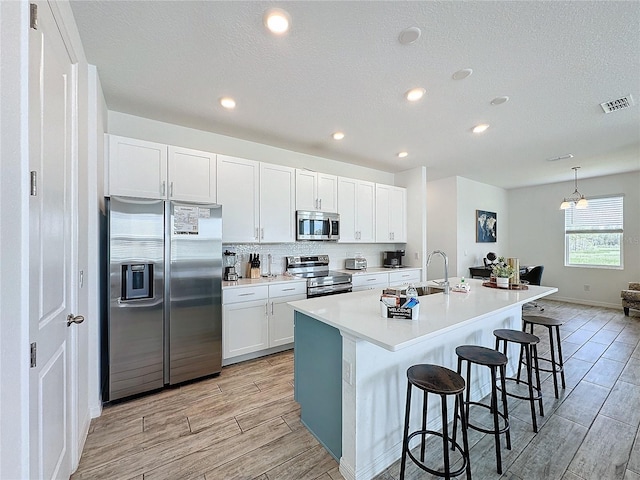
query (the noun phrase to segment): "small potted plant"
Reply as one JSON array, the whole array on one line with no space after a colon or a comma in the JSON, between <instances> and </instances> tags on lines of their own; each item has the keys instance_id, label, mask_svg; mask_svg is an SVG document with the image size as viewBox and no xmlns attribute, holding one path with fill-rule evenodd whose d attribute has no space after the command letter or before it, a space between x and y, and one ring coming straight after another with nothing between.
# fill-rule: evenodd
<instances>
[{"instance_id":1,"label":"small potted plant","mask_svg":"<svg viewBox=\"0 0 640 480\"><path fill-rule=\"evenodd\" d=\"M515 269L511 265L505 264L496 264L492 269L493 276L496 277L496 283L499 288L509 288L509 280L515 273Z\"/></svg>"}]
</instances>

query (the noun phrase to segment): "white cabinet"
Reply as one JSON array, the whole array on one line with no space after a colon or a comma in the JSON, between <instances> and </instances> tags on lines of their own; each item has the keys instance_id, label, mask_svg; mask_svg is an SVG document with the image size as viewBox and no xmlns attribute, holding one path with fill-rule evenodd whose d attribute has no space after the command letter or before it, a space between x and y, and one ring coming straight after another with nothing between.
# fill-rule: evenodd
<instances>
[{"instance_id":1,"label":"white cabinet","mask_svg":"<svg viewBox=\"0 0 640 480\"><path fill-rule=\"evenodd\" d=\"M403 243L407 241L406 226L406 188L398 187L388 185L376 184L376 231L375 240L379 243Z\"/></svg>"},{"instance_id":2,"label":"white cabinet","mask_svg":"<svg viewBox=\"0 0 640 480\"><path fill-rule=\"evenodd\" d=\"M268 297L268 286L249 287L223 291L223 360L233 357L263 350L269 348Z\"/></svg>"},{"instance_id":3,"label":"white cabinet","mask_svg":"<svg viewBox=\"0 0 640 480\"><path fill-rule=\"evenodd\" d=\"M304 170L300 169L296 169L296 185L295 189L296 193L296 210L317 211L331 212L334 213L338 211L337 199L338 183L338 176Z\"/></svg>"},{"instance_id":4,"label":"white cabinet","mask_svg":"<svg viewBox=\"0 0 640 480\"><path fill-rule=\"evenodd\" d=\"M289 283L273 285L269 285L269 347L275 347L292 343L294 340L294 314L293 309L286 303L291 301L302 300L306 298L306 282Z\"/></svg>"},{"instance_id":5,"label":"white cabinet","mask_svg":"<svg viewBox=\"0 0 640 480\"><path fill-rule=\"evenodd\" d=\"M348 178L338 177L338 212L340 215L340 242L367 242L371 243L375 241L375 232L374 228L375 222L375 183Z\"/></svg>"},{"instance_id":6,"label":"white cabinet","mask_svg":"<svg viewBox=\"0 0 640 480\"><path fill-rule=\"evenodd\" d=\"M216 203L216 155L211 153L118 136L109 135L108 174L108 187L106 191L108 195Z\"/></svg>"},{"instance_id":7,"label":"white cabinet","mask_svg":"<svg viewBox=\"0 0 640 480\"><path fill-rule=\"evenodd\" d=\"M402 285L410 283L417 283L421 281L421 270L410 270L401 269L389 273L389 285L392 286Z\"/></svg>"},{"instance_id":8,"label":"white cabinet","mask_svg":"<svg viewBox=\"0 0 640 480\"><path fill-rule=\"evenodd\" d=\"M385 272L380 272L378 273L354 274L352 277L352 281L353 291L359 291L380 288L386 288L389 284L389 274Z\"/></svg>"},{"instance_id":9,"label":"white cabinet","mask_svg":"<svg viewBox=\"0 0 640 480\"><path fill-rule=\"evenodd\" d=\"M294 314L287 302L306 299L306 281L292 281L286 283L270 285L249 286L223 290L223 360L293 343Z\"/></svg>"},{"instance_id":10,"label":"white cabinet","mask_svg":"<svg viewBox=\"0 0 640 480\"><path fill-rule=\"evenodd\" d=\"M271 164L260 163L260 206L259 217L261 242L295 242L295 231L295 169Z\"/></svg>"},{"instance_id":11,"label":"white cabinet","mask_svg":"<svg viewBox=\"0 0 640 480\"><path fill-rule=\"evenodd\" d=\"M109 135L108 140L108 186L105 190L108 195L117 196L126 196L159 199L166 198L167 182L167 146L163 144Z\"/></svg>"},{"instance_id":12,"label":"white cabinet","mask_svg":"<svg viewBox=\"0 0 640 480\"><path fill-rule=\"evenodd\" d=\"M218 155L218 203L222 205L223 225L223 243L291 242L295 242L295 211L294 202L295 170L289 167L267 164L255 161L222 155Z\"/></svg>"},{"instance_id":13,"label":"white cabinet","mask_svg":"<svg viewBox=\"0 0 640 480\"><path fill-rule=\"evenodd\" d=\"M197 202L216 203L217 199L216 191L217 167L216 154L180 147L168 146L168 199Z\"/></svg>"},{"instance_id":14,"label":"white cabinet","mask_svg":"<svg viewBox=\"0 0 640 480\"><path fill-rule=\"evenodd\" d=\"M259 241L259 177L260 173L259 162L222 155L218 155L218 203L222 205L223 233L223 242L254 243Z\"/></svg>"}]
</instances>

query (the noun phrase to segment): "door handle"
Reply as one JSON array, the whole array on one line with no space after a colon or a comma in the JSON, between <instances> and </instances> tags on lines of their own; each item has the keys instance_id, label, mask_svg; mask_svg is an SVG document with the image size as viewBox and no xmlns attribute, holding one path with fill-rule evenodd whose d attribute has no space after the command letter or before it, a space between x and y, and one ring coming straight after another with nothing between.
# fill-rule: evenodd
<instances>
[{"instance_id":1,"label":"door handle","mask_svg":"<svg viewBox=\"0 0 640 480\"><path fill-rule=\"evenodd\" d=\"M73 323L78 324L82 323L85 319L83 315L77 315L69 314L67 317L67 326L69 327Z\"/></svg>"}]
</instances>

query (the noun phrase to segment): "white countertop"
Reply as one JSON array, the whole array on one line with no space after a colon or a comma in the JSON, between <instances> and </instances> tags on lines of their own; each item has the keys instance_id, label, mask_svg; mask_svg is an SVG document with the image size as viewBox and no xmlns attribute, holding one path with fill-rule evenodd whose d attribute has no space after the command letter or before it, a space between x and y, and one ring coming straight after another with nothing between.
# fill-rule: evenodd
<instances>
[{"instance_id":1,"label":"white countertop","mask_svg":"<svg viewBox=\"0 0 640 480\"><path fill-rule=\"evenodd\" d=\"M222 290L227 289L251 286L267 285L272 284L295 282L306 282L306 279L289 275L282 274L271 277L261 277L256 279L246 278L242 278L236 281L222 281Z\"/></svg>"},{"instance_id":2,"label":"white countertop","mask_svg":"<svg viewBox=\"0 0 640 480\"><path fill-rule=\"evenodd\" d=\"M556 287L531 286L526 290L511 290L492 288L482 286L483 280L469 279L465 281L472 287L469 293L451 292L448 296L441 293L419 297L420 305L419 319L412 320L389 319L381 317L379 302L381 290L377 289L289 302L294 309L342 331L391 351L395 351L437 336L463 324L537 299L558 291ZM459 282L459 278L450 278L450 284L454 285ZM433 285L432 281L417 285Z\"/></svg>"}]
</instances>

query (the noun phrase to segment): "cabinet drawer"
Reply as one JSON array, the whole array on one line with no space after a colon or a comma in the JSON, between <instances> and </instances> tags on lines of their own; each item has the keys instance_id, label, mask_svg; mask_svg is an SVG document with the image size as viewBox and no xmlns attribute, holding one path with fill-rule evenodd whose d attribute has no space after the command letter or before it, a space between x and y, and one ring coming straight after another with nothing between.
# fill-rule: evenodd
<instances>
[{"instance_id":1,"label":"cabinet drawer","mask_svg":"<svg viewBox=\"0 0 640 480\"><path fill-rule=\"evenodd\" d=\"M268 285L268 294L270 298L274 298L286 296L297 295L306 295L306 281L300 282L291 282L282 284Z\"/></svg>"},{"instance_id":2,"label":"cabinet drawer","mask_svg":"<svg viewBox=\"0 0 640 480\"><path fill-rule=\"evenodd\" d=\"M421 279L421 270L410 270L408 271L401 271L393 272L389 274L389 285L397 285L406 283L419 282Z\"/></svg>"},{"instance_id":3,"label":"cabinet drawer","mask_svg":"<svg viewBox=\"0 0 640 480\"><path fill-rule=\"evenodd\" d=\"M223 304L227 304L250 301L259 300L268 298L269 286L266 285L262 286L256 286L236 288L223 290L223 298L222 300Z\"/></svg>"},{"instance_id":4,"label":"cabinet drawer","mask_svg":"<svg viewBox=\"0 0 640 480\"><path fill-rule=\"evenodd\" d=\"M377 284L378 285L388 285L389 279L389 274L385 273L380 273L376 274L352 275L352 283L354 287L364 286L369 285Z\"/></svg>"}]
</instances>

